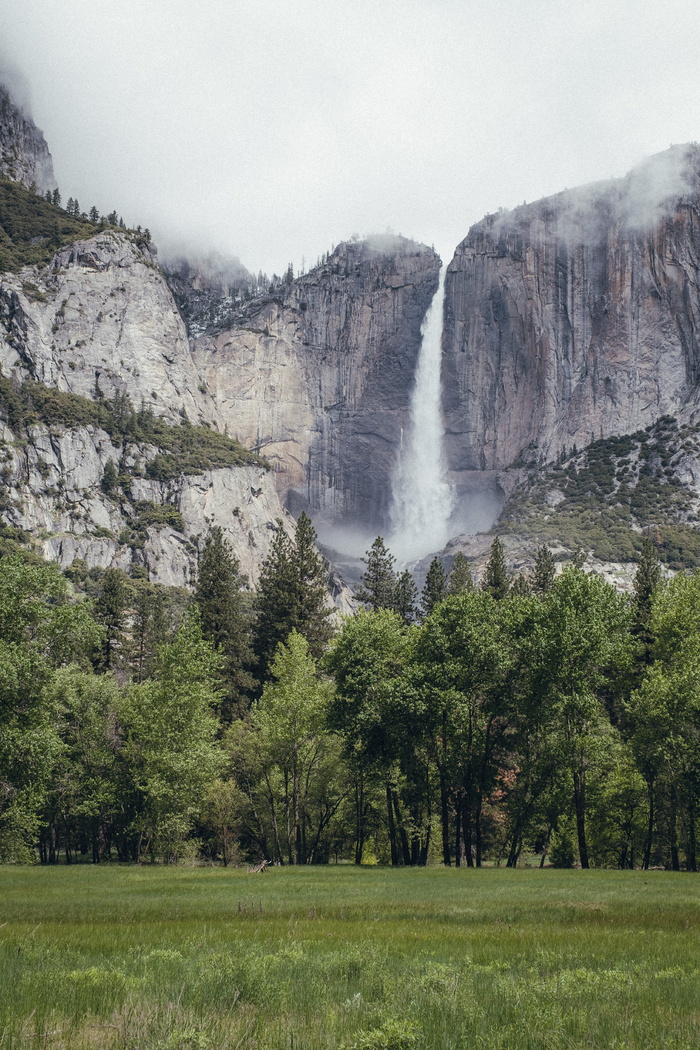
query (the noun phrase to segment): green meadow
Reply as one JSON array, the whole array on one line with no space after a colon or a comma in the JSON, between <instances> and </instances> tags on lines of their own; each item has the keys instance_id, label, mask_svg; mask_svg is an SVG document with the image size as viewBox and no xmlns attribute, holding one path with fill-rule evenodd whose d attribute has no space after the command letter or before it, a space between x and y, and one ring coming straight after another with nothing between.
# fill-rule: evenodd
<instances>
[{"instance_id":1,"label":"green meadow","mask_svg":"<svg viewBox=\"0 0 700 1050\"><path fill-rule=\"evenodd\" d=\"M233 1048L399 1050L458 1048L648 1050L659 1046L685 1050L700 1046L700 883L695 876L662 872L470 869L276 868L258 875L224 868L79 866L71 867L0 867L0 1048L122 1048L126 1050L216 1050Z\"/></svg>"}]
</instances>

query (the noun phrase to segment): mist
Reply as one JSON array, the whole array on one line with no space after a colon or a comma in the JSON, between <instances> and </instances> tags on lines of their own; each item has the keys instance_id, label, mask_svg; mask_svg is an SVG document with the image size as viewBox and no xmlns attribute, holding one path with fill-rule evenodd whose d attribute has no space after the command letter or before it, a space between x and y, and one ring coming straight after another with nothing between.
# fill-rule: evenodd
<instances>
[{"instance_id":1,"label":"mist","mask_svg":"<svg viewBox=\"0 0 700 1050\"><path fill-rule=\"evenodd\" d=\"M519 6L504 0L392 0L391 4L270 0L264 5L203 0L196 6L181 0L124 0L117 6L87 0L0 0L3 54L30 84L32 117L47 137L62 195L149 228L157 241L237 257L250 272L283 273L291 261L296 272L308 268L343 238L390 230L435 246L446 262L471 225L485 214L586 182L623 176L645 157L700 136L700 66L696 34L678 29L695 23L695 6L686 0L630 8L619 0L586 0L573 6L545 0Z\"/></svg>"}]
</instances>

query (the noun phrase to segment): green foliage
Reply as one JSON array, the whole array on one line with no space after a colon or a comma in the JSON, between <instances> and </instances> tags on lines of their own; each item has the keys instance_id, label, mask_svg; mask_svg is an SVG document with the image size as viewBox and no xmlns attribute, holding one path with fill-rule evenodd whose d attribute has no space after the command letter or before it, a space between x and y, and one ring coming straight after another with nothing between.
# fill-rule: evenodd
<instances>
[{"instance_id":1,"label":"green foliage","mask_svg":"<svg viewBox=\"0 0 700 1050\"><path fill-rule=\"evenodd\" d=\"M503 546L498 536L492 543L482 586L484 590L497 600L507 597L510 587L510 580L506 566Z\"/></svg>"},{"instance_id":2,"label":"green foliage","mask_svg":"<svg viewBox=\"0 0 700 1050\"><path fill-rule=\"evenodd\" d=\"M356 593L355 597L375 612L381 609L394 609L394 604L396 583L395 560L386 546L382 537L378 535L363 560L367 567L362 578L362 584Z\"/></svg>"},{"instance_id":3,"label":"green foliage","mask_svg":"<svg viewBox=\"0 0 700 1050\"><path fill-rule=\"evenodd\" d=\"M698 425L681 425L671 417L663 417L644 431L597 441L555 464L537 469L510 497L499 521L498 532L536 538L551 545L560 544L572 550L582 548L602 560L629 562L636 560L641 550L644 531L653 537L661 560L674 570L694 568L700 564L700 532L696 527L691 495L679 479L677 470L686 451L698 451Z\"/></svg>"},{"instance_id":4,"label":"green foliage","mask_svg":"<svg viewBox=\"0 0 700 1050\"><path fill-rule=\"evenodd\" d=\"M468 559L460 550L456 555L453 565L448 578L448 594L455 595L468 592L474 588L474 582Z\"/></svg>"},{"instance_id":5,"label":"green foliage","mask_svg":"<svg viewBox=\"0 0 700 1050\"><path fill-rule=\"evenodd\" d=\"M233 716L244 712L255 683L249 669L254 659L252 648L252 611L243 590L246 581L240 571L240 566L223 534L221 527L214 527L208 533L200 556L194 598L199 609L203 635L223 658L221 673L222 709L221 718L227 723Z\"/></svg>"},{"instance_id":6,"label":"green foliage","mask_svg":"<svg viewBox=\"0 0 700 1050\"><path fill-rule=\"evenodd\" d=\"M102 399L94 401L29 380L19 384L0 375L0 413L15 434L23 433L31 425L38 424L69 429L91 425L105 430L115 443L153 445L161 451L146 465L146 476L163 482L179 475L197 474L207 470L246 464L266 465L259 455L245 449L238 441L206 426L194 426L184 419L180 425L172 425L156 415L148 408L134 409L126 395L116 395L113 401ZM111 493L116 482L108 462L106 470Z\"/></svg>"},{"instance_id":7,"label":"green foliage","mask_svg":"<svg viewBox=\"0 0 700 1050\"><path fill-rule=\"evenodd\" d=\"M203 638L198 618L191 613L186 615L173 642L160 647L153 678L128 689L120 700L118 715L124 731L120 757L132 796L137 803L129 830L137 838L136 853L164 852L167 857L176 857L206 799L208 788L222 768L223 758L216 742L218 723L212 712L218 701L216 682L221 660Z\"/></svg>"},{"instance_id":8,"label":"green foliage","mask_svg":"<svg viewBox=\"0 0 700 1050\"><path fill-rule=\"evenodd\" d=\"M327 567L315 548L316 534L309 517L303 511L298 520L294 540L291 540L279 521L268 559L264 563L259 582L256 598L257 615L254 632L254 650L258 660L257 674L262 682L268 675L268 668L280 642L285 642L291 632L295 630L303 635L309 644L312 655L317 659L321 656L333 632L331 620L332 610L328 607L327 590Z\"/></svg>"},{"instance_id":9,"label":"green foliage","mask_svg":"<svg viewBox=\"0 0 700 1050\"><path fill-rule=\"evenodd\" d=\"M15 271L29 265L43 265L48 263L58 249L69 243L92 236L96 231L95 224L79 220L69 215L58 206L45 200L20 184L0 177L0 272ZM31 289L26 293L32 295Z\"/></svg>"},{"instance_id":10,"label":"green foliage","mask_svg":"<svg viewBox=\"0 0 700 1050\"><path fill-rule=\"evenodd\" d=\"M426 579L421 598L422 609L424 616L430 615L437 604L447 596L448 588L447 577L440 561L437 557L432 560L427 572Z\"/></svg>"}]
</instances>

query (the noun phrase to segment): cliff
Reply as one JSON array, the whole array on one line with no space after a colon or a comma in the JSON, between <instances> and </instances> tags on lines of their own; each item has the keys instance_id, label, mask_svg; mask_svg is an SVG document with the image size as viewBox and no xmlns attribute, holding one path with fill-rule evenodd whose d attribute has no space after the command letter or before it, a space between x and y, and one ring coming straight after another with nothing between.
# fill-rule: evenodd
<instances>
[{"instance_id":1,"label":"cliff","mask_svg":"<svg viewBox=\"0 0 700 1050\"><path fill-rule=\"evenodd\" d=\"M43 135L33 122L12 99L8 90L0 82L0 173L28 187L34 185L39 192L43 193L47 190L53 190L56 186L51 155Z\"/></svg>"},{"instance_id":2,"label":"cliff","mask_svg":"<svg viewBox=\"0 0 700 1050\"><path fill-rule=\"evenodd\" d=\"M493 471L521 462L551 461L563 450L644 428L665 414L676 415L696 403L700 370L700 146L676 147L646 162L623 179L570 190L506 213L488 216L472 228L458 248L447 270L444 345L444 405L449 467L464 478L474 471Z\"/></svg>"},{"instance_id":3,"label":"cliff","mask_svg":"<svg viewBox=\"0 0 700 1050\"><path fill-rule=\"evenodd\" d=\"M221 525L251 583L256 581L270 546L275 521L282 518L291 533L295 525L280 504L271 472L212 427L216 414L190 354L186 330L151 247L122 232L106 231L58 251L47 267L35 266L0 275L0 371L3 383L0 516L5 526L21 529L36 538L44 554L65 567L77 557L99 567L139 565L147 567L154 582L184 586L190 581L196 565L198 541L213 524ZM105 412L113 423L117 408L129 412L128 403L146 422L147 439L119 428L108 433L99 422ZM105 468L111 459L119 473L119 484L105 491Z\"/></svg>"},{"instance_id":4,"label":"cliff","mask_svg":"<svg viewBox=\"0 0 700 1050\"><path fill-rule=\"evenodd\" d=\"M340 244L324 264L248 306L227 330L211 332L193 340L193 359L215 401L219 423L248 446L256 446L275 466L279 494L295 512L306 507L319 523L358 521L376 531L386 525L391 493L391 477L408 411L423 318L437 287L440 262L434 250L400 237Z\"/></svg>"}]
</instances>

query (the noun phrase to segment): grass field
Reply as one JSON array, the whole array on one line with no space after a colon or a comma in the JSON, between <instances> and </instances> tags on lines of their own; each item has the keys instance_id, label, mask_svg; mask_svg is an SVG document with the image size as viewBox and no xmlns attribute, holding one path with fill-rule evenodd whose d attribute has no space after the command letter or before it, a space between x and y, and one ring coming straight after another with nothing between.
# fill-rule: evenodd
<instances>
[{"instance_id":1,"label":"grass field","mask_svg":"<svg viewBox=\"0 0 700 1050\"><path fill-rule=\"evenodd\" d=\"M275 869L258 876L230 869L91 867L0 869L0 1048L122 1048L126 1050L213 1050L235 1048L410 1050L425 1048L595 1048L621 1050L663 1047L686 1050L700 1046L700 882L696 876L659 872L313 868Z\"/></svg>"}]
</instances>

